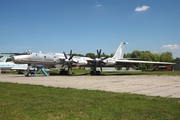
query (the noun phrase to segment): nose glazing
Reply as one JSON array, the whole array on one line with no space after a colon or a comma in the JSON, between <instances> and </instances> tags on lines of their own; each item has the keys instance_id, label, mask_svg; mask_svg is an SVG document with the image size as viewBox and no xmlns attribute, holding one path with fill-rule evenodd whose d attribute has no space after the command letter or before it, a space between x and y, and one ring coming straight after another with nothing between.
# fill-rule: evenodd
<instances>
[{"instance_id":1,"label":"nose glazing","mask_svg":"<svg viewBox=\"0 0 180 120\"><path fill-rule=\"evenodd\" d=\"M13 55L11 58L12 61L15 61L15 59Z\"/></svg>"}]
</instances>

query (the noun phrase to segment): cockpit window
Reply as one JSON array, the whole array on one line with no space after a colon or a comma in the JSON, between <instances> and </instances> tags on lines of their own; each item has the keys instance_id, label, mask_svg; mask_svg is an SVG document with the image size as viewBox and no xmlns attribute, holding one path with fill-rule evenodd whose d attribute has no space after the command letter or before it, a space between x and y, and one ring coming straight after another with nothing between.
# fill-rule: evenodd
<instances>
[{"instance_id":1,"label":"cockpit window","mask_svg":"<svg viewBox=\"0 0 180 120\"><path fill-rule=\"evenodd\" d=\"M33 53L31 51L27 51L22 54L27 55L29 55Z\"/></svg>"}]
</instances>

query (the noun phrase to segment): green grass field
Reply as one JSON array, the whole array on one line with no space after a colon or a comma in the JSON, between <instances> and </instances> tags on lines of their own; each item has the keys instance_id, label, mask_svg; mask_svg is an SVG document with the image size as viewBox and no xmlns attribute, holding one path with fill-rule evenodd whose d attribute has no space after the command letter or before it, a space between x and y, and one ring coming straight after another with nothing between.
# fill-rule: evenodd
<instances>
[{"instance_id":1,"label":"green grass field","mask_svg":"<svg viewBox=\"0 0 180 120\"><path fill-rule=\"evenodd\" d=\"M117 75L167 75L176 76L180 76L180 71L141 71L143 72L139 71L138 72L136 71L102 71L101 74L102 76ZM81 76L90 75L90 70L76 69L74 69L70 71L70 77L71 75L74 76ZM47 74L48 72L50 76L55 76L59 75L59 70L50 70L52 71L47 71ZM15 71L7 71L7 74L17 74L17 72ZM42 74L41 72L38 73Z\"/></svg>"},{"instance_id":2,"label":"green grass field","mask_svg":"<svg viewBox=\"0 0 180 120\"><path fill-rule=\"evenodd\" d=\"M127 120L132 119L132 120L163 119L161 120L167 119L171 120L180 119L180 99L170 98L154 97L150 97L142 95L129 94L123 93L117 93L101 91L93 90L80 90L68 88L67 89L63 88L48 87L32 85L23 85L19 84L7 83L0 82L0 119L3 120L41 120L51 120L64 119L87 120L93 120L91 119L100 120Z\"/></svg>"}]
</instances>

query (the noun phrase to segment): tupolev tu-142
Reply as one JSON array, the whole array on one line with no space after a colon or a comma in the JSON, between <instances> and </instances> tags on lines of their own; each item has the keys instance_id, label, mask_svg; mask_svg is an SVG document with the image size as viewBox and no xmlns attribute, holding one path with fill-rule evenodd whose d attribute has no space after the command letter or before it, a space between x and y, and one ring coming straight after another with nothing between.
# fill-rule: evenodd
<instances>
[{"instance_id":1,"label":"tupolev tu-142","mask_svg":"<svg viewBox=\"0 0 180 120\"><path fill-rule=\"evenodd\" d=\"M31 73L30 68L37 68L37 69L46 67L51 68L53 68L54 67L59 69L61 75L67 75L69 74L69 70L72 69L73 66L89 66L91 69L90 74L93 75L97 75L101 74L102 68L104 66L110 65L112 66L119 63L123 64L124 63L143 63L160 64L169 65L174 64L176 63L164 62L146 61L135 60L123 59L123 51L124 45L129 44L126 42L121 42L113 57L111 58L107 57L101 58L101 50L97 50L97 58L93 59L89 57L74 56L72 53L72 50L71 50L69 55L68 56L65 52L61 53L53 53L55 54L49 53L33 52L15 53L10 53L8 54L13 54L11 57L12 61L17 64L28 64L26 75L27 76L31 76ZM101 72L97 70L97 67L100 67Z\"/></svg>"}]
</instances>

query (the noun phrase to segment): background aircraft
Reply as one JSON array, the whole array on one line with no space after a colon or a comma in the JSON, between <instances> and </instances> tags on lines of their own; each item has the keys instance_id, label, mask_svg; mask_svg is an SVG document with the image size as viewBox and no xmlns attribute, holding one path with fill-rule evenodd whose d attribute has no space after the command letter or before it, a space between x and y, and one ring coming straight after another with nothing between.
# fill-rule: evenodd
<instances>
[{"instance_id":1,"label":"background aircraft","mask_svg":"<svg viewBox=\"0 0 180 120\"><path fill-rule=\"evenodd\" d=\"M0 72L3 70L15 70L19 71L20 74L20 71L25 70L27 70L28 65L26 64L16 64L12 62L6 62L6 61L8 57L5 56L0 59L1 60L0 65Z\"/></svg>"},{"instance_id":2,"label":"background aircraft","mask_svg":"<svg viewBox=\"0 0 180 120\"><path fill-rule=\"evenodd\" d=\"M4 56L0 58L0 62L6 62L6 61L8 57L6 56Z\"/></svg>"},{"instance_id":3,"label":"background aircraft","mask_svg":"<svg viewBox=\"0 0 180 120\"><path fill-rule=\"evenodd\" d=\"M124 64L141 63L160 64L166 64L166 65L170 64L174 64L176 63L163 62L145 61L136 60L132 60L124 59L123 56L123 51L124 45L129 44L125 42L121 42L120 46L119 46L114 55L112 58L104 57L106 58L101 58L101 50L97 51L97 55L98 57L94 59L87 57L73 56L72 51L71 49L69 56L65 52L61 53L53 53L55 54L49 53L44 53L38 52L40 53L34 52L15 53L14 54L12 57L12 61L13 59L14 63L21 64L28 64L27 74L25 75L29 76L31 67L36 68L41 68L46 67L51 68L55 67L59 69L60 69L60 74L62 75L69 74L69 70L72 69L72 66L89 66L91 69L90 75L99 75L101 72L96 70L97 67L100 67L100 69L102 72L102 66L110 66L118 64Z\"/></svg>"}]
</instances>

